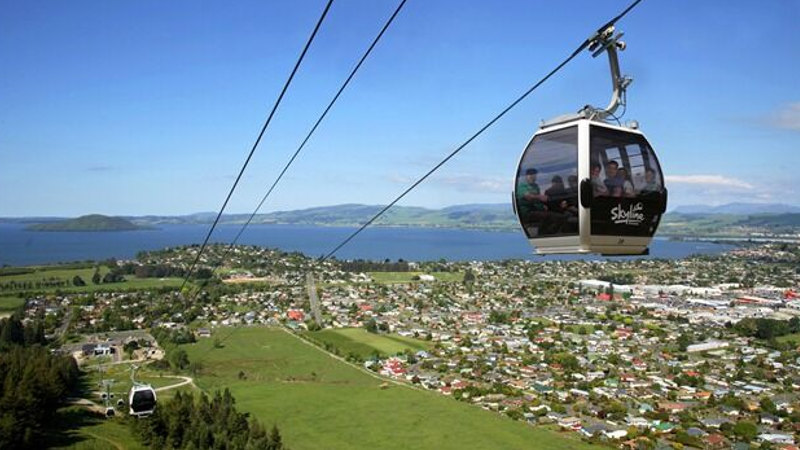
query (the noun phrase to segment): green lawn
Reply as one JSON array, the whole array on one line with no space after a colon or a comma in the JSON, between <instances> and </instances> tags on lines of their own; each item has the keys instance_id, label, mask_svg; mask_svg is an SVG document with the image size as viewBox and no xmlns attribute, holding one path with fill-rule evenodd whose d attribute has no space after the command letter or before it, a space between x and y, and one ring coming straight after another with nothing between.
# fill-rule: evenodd
<instances>
[{"instance_id":1,"label":"green lawn","mask_svg":"<svg viewBox=\"0 0 800 450\"><path fill-rule=\"evenodd\" d=\"M368 272L368 275L376 282L390 284L403 283L420 282L417 280L413 280L414 277L422 274L425 272ZM459 282L463 281L464 274L460 272L434 272L425 274L433 276L437 281L450 282Z\"/></svg>"},{"instance_id":2,"label":"green lawn","mask_svg":"<svg viewBox=\"0 0 800 450\"><path fill-rule=\"evenodd\" d=\"M137 278L133 276L125 276L126 282L106 284L93 284L91 280L96 268L59 268L59 266L40 266L34 268L35 272L15 275L0 275L0 286L13 281L18 283L31 282L41 282L52 278L67 281L67 287L45 287L26 289L1 289L0 293L4 294L28 291L35 291L54 292L58 290L65 292L91 292L107 290L150 289L161 287L179 287L183 280L179 278ZM76 275L81 277L86 284L85 286L73 286L72 281ZM110 270L105 266L100 266L100 273L102 277Z\"/></svg>"},{"instance_id":3,"label":"green lawn","mask_svg":"<svg viewBox=\"0 0 800 450\"><path fill-rule=\"evenodd\" d=\"M402 352L407 349L414 351L427 350L432 346L426 341L390 334L374 334L358 328L345 328L343 329L329 329L316 332L304 333L316 341L327 342L339 349L341 355L346 355L352 352L357 354L364 359L371 357L376 351L382 355L389 356Z\"/></svg>"},{"instance_id":4,"label":"green lawn","mask_svg":"<svg viewBox=\"0 0 800 450\"><path fill-rule=\"evenodd\" d=\"M789 342L795 344L800 344L800 333L793 333L795 334L790 334L778 337L776 339L778 342L783 343Z\"/></svg>"},{"instance_id":5,"label":"green lawn","mask_svg":"<svg viewBox=\"0 0 800 450\"><path fill-rule=\"evenodd\" d=\"M530 426L435 393L394 385L381 389L383 381L332 358L321 350L278 328L249 327L222 330L223 348L213 348L213 342L206 340L184 346L191 361L200 361L205 368L195 381L206 391L228 387L236 399L238 407L250 413L268 427L277 424L287 446L295 450L310 449L532 449L571 449L590 448L572 434L568 435Z\"/></svg>"},{"instance_id":6,"label":"green lawn","mask_svg":"<svg viewBox=\"0 0 800 450\"><path fill-rule=\"evenodd\" d=\"M5 296L0 298L0 313L11 313L17 309L25 303L25 299L20 298L16 297Z\"/></svg>"}]
</instances>

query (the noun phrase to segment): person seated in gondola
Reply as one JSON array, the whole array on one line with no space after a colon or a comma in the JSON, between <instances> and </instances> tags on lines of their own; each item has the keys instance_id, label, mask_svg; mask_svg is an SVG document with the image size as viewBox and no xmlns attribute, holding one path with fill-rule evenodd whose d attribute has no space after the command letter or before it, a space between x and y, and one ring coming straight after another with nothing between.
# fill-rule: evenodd
<instances>
[{"instance_id":1,"label":"person seated in gondola","mask_svg":"<svg viewBox=\"0 0 800 450\"><path fill-rule=\"evenodd\" d=\"M578 217L579 213L578 204L578 200L579 184L577 175L572 174L568 178L568 186L565 191L566 195L566 205L565 210L566 218L565 231L570 232L576 232L578 228Z\"/></svg>"},{"instance_id":2,"label":"person seated in gondola","mask_svg":"<svg viewBox=\"0 0 800 450\"><path fill-rule=\"evenodd\" d=\"M622 167L618 169L617 174L618 178L622 181L622 197L628 198L632 198L636 195L633 184L625 168Z\"/></svg>"},{"instance_id":3,"label":"person seated in gondola","mask_svg":"<svg viewBox=\"0 0 800 450\"><path fill-rule=\"evenodd\" d=\"M568 213L568 198L569 194L564 186L563 178L558 175L554 175L551 179L551 186L545 191L545 195L548 199L547 204L549 215L549 221L552 226L545 230L546 233L557 233L565 231L563 227L566 221Z\"/></svg>"},{"instance_id":4,"label":"person seated in gondola","mask_svg":"<svg viewBox=\"0 0 800 450\"><path fill-rule=\"evenodd\" d=\"M619 164L615 161L612 160L607 163L606 168L606 178L604 181L609 196L614 197L622 197L623 191L623 180L619 176L618 172Z\"/></svg>"},{"instance_id":5,"label":"person seated in gondola","mask_svg":"<svg viewBox=\"0 0 800 450\"><path fill-rule=\"evenodd\" d=\"M645 184L640 191L640 194L645 195L651 193L660 192L660 187L656 180L656 174L654 169L648 168L645 172Z\"/></svg>"},{"instance_id":6,"label":"person seated in gondola","mask_svg":"<svg viewBox=\"0 0 800 450\"><path fill-rule=\"evenodd\" d=\"M551 178L551 186L545 191L545 195L548 199L547 205L550 212L557 213L565 213L567 206L567 192L561 176L556 175Z\"/></svg>"},{"instance_id":7,"label":"person seated in gondola","mask_svg":"<svg viewBox=\"0 0 800 450\"><path fill-rule=\"evenodd\" d=\"M548 200L547 195L541 193L539 186L536 182L538 171L534 168L528 168L525 173L525 178L519 181L516 190L518 212L523 221L523 225L530 235L545 234L551 234L557 231L557 224L554 225L553 216L548 210L547 204ZM535 231L530 230L535 227Z\"/></svg>"},{"instance_id":8,"label":"person seated in gondola","mask_svg":"<svg viewBox=\"0 0 800 450\"><path fill-rule=\"evenodd\" d=\"M591 183L593 187L593 196L597 197L602 196L608 196L608 189L600 178L602 167L599 163L592 163L591 166L590 177L591 175Z\"/></svg>"}]
</instances>

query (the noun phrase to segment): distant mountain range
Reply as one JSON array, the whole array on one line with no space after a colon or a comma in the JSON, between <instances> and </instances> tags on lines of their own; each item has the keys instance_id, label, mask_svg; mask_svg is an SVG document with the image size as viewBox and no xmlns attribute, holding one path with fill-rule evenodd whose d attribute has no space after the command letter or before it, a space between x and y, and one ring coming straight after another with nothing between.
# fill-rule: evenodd
<instances>
[{"instance_id":1,"label":"distant mountain range","mask_svg":"<svg viewBox=\"0 0 800 450\"><path fill-rule=\"evenodd\" d=\"M432 209L420 207L394 206L376 221L375 225L392 226L417 226L490 229L511 229L518 225L510 205L506 204L471 204L451 206L441 209ZM345 226L360 226L380 211L385 206L379 205L343 204L339 205L309 208L289 211L281 211L255 215L252 224L283 224ZM151 226L165 224L190 223L212 223L216 213L199 213L186 216L144 216L127 218L137 224ZM234 224L244 223L249 218L249 214L224 214L221 223Z\"/></svg>"},{"instance_id":2,"label":"distant mountain range","mask_svg":"<svg viewBox=\"0 0 800 450\"><path fill-rule=\"evenodd\" d=\"M695 205L678 207L665 215L658 234L672 236L711 236L746 235L755 229L776 233L795 232L800 225L800 207L782 204L763 204L734 203L720 206ZM519 226L510 204L465 204L436 209L402 206L393 207L374 223L379 226L463 228L491 230L517 230ZM111 217L95 215L72 219L42 218L0 218L0 222L10 222L32 224L29 229L44 231L108 231L150 228L173 224L211 224L216 216L212 211L180 216L137 216ZM360 226L371 218L382 209L382 205L343 204L339 205L267 213L256 215L251 224L277 224L331 226ZM242 224L249 218L249 214L224 214L221 220L221 224Z\"/></svg>"}]
</instances>

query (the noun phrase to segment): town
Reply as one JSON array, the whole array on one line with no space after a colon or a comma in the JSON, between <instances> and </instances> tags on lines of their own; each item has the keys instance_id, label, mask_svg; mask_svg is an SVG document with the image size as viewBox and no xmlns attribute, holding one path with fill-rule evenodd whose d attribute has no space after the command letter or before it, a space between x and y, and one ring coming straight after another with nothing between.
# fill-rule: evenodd
<instances>
[{"instance_id":1,"label":"town","mask_svg":"<svg viewBox=\"0 0 800 450\"><path fill-rule=\"evenodd\" d=\"M660 445L726 449L737 443L765 448L795 448L800 431L800 358L796 357L800 341L800 246L777 243L762 245L746 245L719 256L697 256L682 260L626 259L587 261L410 262L328 261L321 263L302 255L252 246L236 246L217 271L227 247L211 246L203 255L202 277L180 292L174 287L132 290L113 280L92 292L49 292L26 297L25 314L29 319L44 316L50 334L62 333L68 343L63 350L82 358L113 354L116 360L164 357L157 341L187 334L192 339L213 339L221 345L228 329L257 326L282 327L355 366L395 382L416 386L537 426L548 424L592 442L625 448L653 448ZM155 278L185 273L199 248L191 246L139 254L136 260L108 262L111 273ZM324 337L323 330L358 329L425 342L425 346L391 354L349 352Z\"/></svg>"}]
</instances>

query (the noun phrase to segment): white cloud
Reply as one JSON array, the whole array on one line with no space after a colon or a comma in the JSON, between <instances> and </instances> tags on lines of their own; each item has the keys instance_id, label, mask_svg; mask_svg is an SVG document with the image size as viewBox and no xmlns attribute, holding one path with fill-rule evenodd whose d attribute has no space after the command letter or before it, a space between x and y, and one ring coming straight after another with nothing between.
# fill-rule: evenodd
<instances>
[{"instance_id":1,"label":"white cloud","mask_svg":"<svg viewBox=\"0 0 800 450\"><path fill-rule=\"evenodd\" d=\"M508 179L497 177L485 177L470 175L457 175L438 178L433 182L457 189L475 192L476 191L488 193L506 193L511 191L512 186Z\"/></svg>"},{"instance_id":2,"label":"white cloud","mask_svg":"<svg viewBox=\"0 0 800 450\"><path fill-rule=\"evenodd\" d=\"M785 105L778 111L772 114L768 119L770 125L778 128L796 131L800 131L800 102L793 102Z\"/></svg>"},{"instance_id":3,"label":"white cloud","mask_svg":"<svg viewBox=\"0 0 800 450\"><path fill-rule=\"evenodd\" d=\"M387 178L390 182L398 184L410 184L414 181L413 179L409 177L396 174L390 174Z\"/></svg>"},{"instance_id":4,"label":"white cloud","mask_svg":"<svg viewBox=\"0 0 800 450\"><path fill-rule=\"evenodd\" d=\"M666 175L666 184L677 184L700 185L711 187L739 188L742 189L754 189L753 185L744 181L720 175Z\"/></svg>"}]
</instances>

